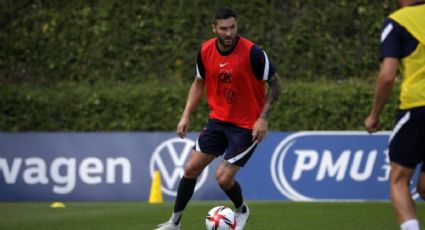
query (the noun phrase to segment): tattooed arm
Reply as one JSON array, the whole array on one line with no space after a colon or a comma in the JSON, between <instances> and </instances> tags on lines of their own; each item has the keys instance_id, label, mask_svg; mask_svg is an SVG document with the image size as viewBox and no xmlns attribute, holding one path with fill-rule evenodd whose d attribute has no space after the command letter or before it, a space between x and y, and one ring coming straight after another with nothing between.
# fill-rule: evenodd
<instances>
[{"instance_id":1,"label":"tattooed arm","mask_svg":"<svg viewBox=\"0 0 425 230\"><path fill-rule=\"evenodd\" d=\"M267 81L269 88L265 104L259 118L258 119L255 123L253 127L252 135L253 137L253 141L261 142L265 136L268 129L268 123L267 119L270 112L271 111L274 104L279 97L281 89L281 81L277 73L276 73L270 77Z\"/></svg>"}]
</instances>

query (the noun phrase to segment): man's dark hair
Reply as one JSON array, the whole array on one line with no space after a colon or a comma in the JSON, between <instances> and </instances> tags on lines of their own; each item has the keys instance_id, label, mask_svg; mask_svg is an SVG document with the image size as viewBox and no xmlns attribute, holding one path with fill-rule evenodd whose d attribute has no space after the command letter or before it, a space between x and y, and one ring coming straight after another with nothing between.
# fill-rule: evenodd
<instances>
[{"instance_id":1,"label":"man's dark hair","mask_svg":"<svg viewBox=\"0 0 425 230\"><path fill-rule=\"evenodd\" d=\"M236 19L236 14L234 10L228 7L223 7L218 9L217 10L214 18L214 22L215 24L217 20L222 19L227 19L233 17Z\"/></svg>"}]
</instances>

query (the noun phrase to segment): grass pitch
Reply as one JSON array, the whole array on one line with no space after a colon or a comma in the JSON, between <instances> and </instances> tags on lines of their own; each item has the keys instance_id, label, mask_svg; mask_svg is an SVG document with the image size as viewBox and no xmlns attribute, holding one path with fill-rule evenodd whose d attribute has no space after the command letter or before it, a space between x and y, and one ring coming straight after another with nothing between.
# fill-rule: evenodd
<instances>
[{"instance_id":1,"label":"grass pitch","mask_svg":"<svg viewBox=\"0 0 425 230\"><path fill-rule=\"evenodd\" d=\"M19 230L23 229L40 230L83 230L87 229L94 230L151 230L158 224L168 220L172 211L173 203L167 202L160 204L149 204L145 202L64 202L67 208L50 208L50 202L0 202L0 230ZM333 229L356 230L364 229L383 230L400 229L395 219L389 202L363 202L353 203L349 202L335 203L325 203L315 202L311 203L297 202L280 202L272 201L268 202L253 201L249 202L252 215L245 230L295 230L320 229L329 230ZM222 205L233 206L227 201L190 201L182 220L182 230L204 230L204 219L209 209L215 206ZM423 227L425 222L425 203L417 203L418 217Z\"/></svg>"}]
</instances>

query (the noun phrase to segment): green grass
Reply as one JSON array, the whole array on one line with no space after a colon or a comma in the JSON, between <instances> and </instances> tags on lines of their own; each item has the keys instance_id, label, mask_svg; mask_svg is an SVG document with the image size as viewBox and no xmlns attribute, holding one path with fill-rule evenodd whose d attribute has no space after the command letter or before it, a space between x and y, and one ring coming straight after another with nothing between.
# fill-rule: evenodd
<instances>
[{"instance_id":1,"label":"green grass","mask_svg":"<svg viewBox=\"0 0 425 230\"><path fill-rule=\"evenodd\" d=\"M154 205L143 202L65 202L66 208L50 208L50 203L44 202L0 202L0 230L7 230L34 229L47 230L51 229L70 230L100 229L105 230L149 230L168 219L172 211L173 203L169 202ZM315 202L311 203L295 202L265 202L249 201L252 215L245 230L274 230L283 229L288 230L323 229L327 230L336 229L340 230L381 229L386 230L399 229L393 214L390 203L386 202L376 202L352 203L348 202L338 203L325 203ZM210 208L219 205L232 206L228 201L192 201L187 208L182 221L182 230L205 230L204 223L205 215ZM417 207L420 221L425 219L425 203L418 203Z\"/></svg>"}]
</instances>

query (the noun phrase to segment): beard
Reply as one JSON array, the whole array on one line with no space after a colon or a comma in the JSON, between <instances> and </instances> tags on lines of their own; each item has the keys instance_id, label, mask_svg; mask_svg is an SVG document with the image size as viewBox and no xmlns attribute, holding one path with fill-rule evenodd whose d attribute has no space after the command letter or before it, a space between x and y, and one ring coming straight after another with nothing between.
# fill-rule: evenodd
<instances>
[{"instance_id":1,"label":"beard","mask_svg":"<svg viewBox=\"0 0 425 230\"><path fill-rule=\"evenodd\" d=\"M236 40L236 36L232 38L233 37L224 38L220 36L217 35L217 39L219 44L223 47L228 48L230 48L234 46Z\"/></svg>"}]
</instances>

